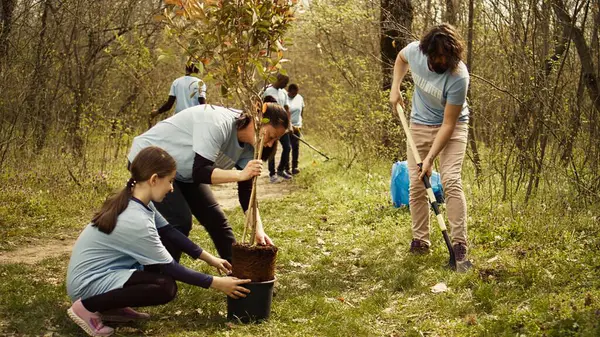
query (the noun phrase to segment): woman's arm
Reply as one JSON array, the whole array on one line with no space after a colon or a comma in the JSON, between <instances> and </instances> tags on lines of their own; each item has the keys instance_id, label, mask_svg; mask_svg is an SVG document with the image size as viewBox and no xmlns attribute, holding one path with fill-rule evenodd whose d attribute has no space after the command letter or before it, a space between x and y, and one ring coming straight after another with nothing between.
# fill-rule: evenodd
<instances>
[{"instance_id":1,"label":"woman's arm","mask_svg":"<svg viewBox=\"0 0 600 337\"><path fill-rule=\"evenodd\" d=\"M213 184L220 184L224 183L245 181L261 174L263 164L261 160L251 160L242 171L232 170L225 170L214 167L214 162L207 159L196 153L193 166L193 179L194 183Z\"/></svg>"}]
</instances>

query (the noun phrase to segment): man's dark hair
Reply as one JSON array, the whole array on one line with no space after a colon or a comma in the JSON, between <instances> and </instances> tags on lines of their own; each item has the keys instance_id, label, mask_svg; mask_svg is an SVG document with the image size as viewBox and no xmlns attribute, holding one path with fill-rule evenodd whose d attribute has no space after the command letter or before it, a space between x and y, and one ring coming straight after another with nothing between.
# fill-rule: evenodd
<instances>
[{"instance_id":1,"label":"man's dark hair","mask_svg":"<svg viewBox=\"0 0 600 337\"><path fill-rule=\"evenodd\" d=\"M277 81L272 85L278 89L280 89L284 88L288 85L289 81L289 77L280 73L277 76Z\"/></svg>"},{"instance_id":2,"label":"man's dark hair","mask_svg":"<svg viewBox=\"0 0 600 337\"><path fill-rule=\"evenodd\" d=\"M191 62L187 64L186 65L185 69L186 73L191 74L198 73L199 71L195 64Z\"/></svg>"},{"instance_id":3,"label":"man's dark hair","mask_svg":"<svg viewBox=\"0 0 600 337\"><path fill-rule=\"evenodd\" d=\"M460 35L452 25L444 23L431 28L422 38L419 45L420 50L427 56L429 61L443 55L446 59L446 67L453 71L457 69L458 65L461 60L464 49L463 41Z\"/></svg>"},{"instance_id":4,"label":"man's dark hair","mask_svg":"<svg viewBox=\"0 0 600 337\"><path fill-rule=\"evenodd\" d=\"M299 89L297 84L290 84L288 87L288 91L298 91L298 89Z\"/></svg>"}]
</instances>

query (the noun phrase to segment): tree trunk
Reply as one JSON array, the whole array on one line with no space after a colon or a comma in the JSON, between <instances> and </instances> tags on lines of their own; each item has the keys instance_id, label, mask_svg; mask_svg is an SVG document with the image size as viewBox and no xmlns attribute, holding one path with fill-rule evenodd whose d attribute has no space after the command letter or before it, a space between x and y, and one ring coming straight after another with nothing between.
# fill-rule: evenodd
<instances>
[{"instance_id":1,"label":"tree trunk","mask_svg":"<svg viewBox=\"0 0 600 337\"><path fill-rule=\"evenodd\" d=\"M426 9L424 21L424 29L427 30L429 29L430 24L431 8L431 0L427 0L426 7Z\"/></svg>"},{"instance_id":2,"label":"tree trunk","mask_svg":"<svg viewBox=\"0 0 600 337\"><path fill-rule=\"evenodd\" d=\"M584 92L583 77L583 70L581 74L577 89L575 102L571 106L571 111L572 109L571 117L569 121L569 127L565 139L563 147L563 152L561 156L561 161L566 164L570 162L573 152L573 146L575 142L579 132L581 125L581 116Z\"/></svg>"},{"instance_id":3,"label":"tree trunk","mask_svg":"<svg viewBox=\"0 0 600 337\"><path fill-rule=\"evenodd\" d=\"M558 20L564 29L571 31L571 35L578 53L583 71L583 79L589 96L597 112L600 112L600 89L598 85L598 77L595 71L591 50L586 41L582 30L576 26L576 21L573 21L568 13L562 0L553 0L553 8ZM598 27L594 27L596 30Z\"/></svg>"},{"instance_id":4,"label":"tree trunk","mask_svg":"<svg viewBox=\"0 0 600 337\"><path fill-rule=\"evenodd\" d=\"M457 10L459 6L459 0L446 0L446 7L445 18L444 18L446 22L452 25L456 25L457 19Z\"/></svg>"},{"instance_id":5,"label":"tree trunk","mask_svg":"<svg viewBox=\"0 0 600 337\"><path fill-rule=\"evenodd\" d=\"M411 41L411 30L413 19L413 8L411 0L381 0L380 23L380 50L382 66L382 86L383 90L387 90L391 88L394 62L399 51Z\"/></svg>"},{"instance_id":6,"label":"tree trunk","mask_svg":"<svg viewBox=\"0 0 600 337\"><path fill-rule=\"evenodd\" d=\"M8 54L8 38L11 31L12 25L12 16L15 8L16 0L2 0L0 3L0 61ZM0 62L1 64L4 62Z\"/></svg>"},{"instance_id":7,"label":"tree trunk","mask_svg":"<svg viewBox=\"0 0 600 337\"><path fill-rule=\"evenodd\" d=\"M37 45L33 88L38 88L32 94L32 103L34 115L38 117L35 124L39 124L38 132L35 133L36 143L34 152L39 153L45 146L50 124L49 112L53 110L47 106L52 103L46 98L47 92L48 68L47 63L48 59L47 22L48 13L50 5L49 0L45 0L43 6L43 11L41 19L41 24L38 47Z\"/></svg>"},{"instance_id":8,"label":"tree trunk","mask_svg":"<svg viewBox=\"0 0 600 337\"><path fill-rule=\"evenodd\" d=\"M473 161L475 168L477 178L481 177L481 162L477 147L475 135L476 135L474 121L475 117L474 110L471 106L470 108L469 125L469 144L471 148L473 155ZM468 25L467 50L467 67L470 73L473 71L473 48L474 4L474 0L469 0L469 11L468 16L469 20ZM470 87L469 87L467 95L469 98L470 94Z\"/></svg>"}]
</instances>

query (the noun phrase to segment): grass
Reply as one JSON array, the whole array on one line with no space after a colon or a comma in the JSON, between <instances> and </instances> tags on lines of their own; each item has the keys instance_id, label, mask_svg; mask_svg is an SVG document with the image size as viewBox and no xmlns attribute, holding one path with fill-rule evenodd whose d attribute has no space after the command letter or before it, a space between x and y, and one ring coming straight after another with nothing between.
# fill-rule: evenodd
<instances>
[{"instance_id":1,"label":"grass","mask_svg":"<svg viewBox=\"0 0 600 337\"><path fill-rule=\"evenodd\" d=\"M170 304L148 309L154 318L146 323L117 326L117 336L387 336L600 336L600 239L596 208L574 207L567 211L562 201L533 202L525 206L520 202L499 202L494 190L474 184L469 168L465 175L465 188L469 205L469 233L474 270L460 275L445 269L448 254L438 230L432 221L433 254L418 258L407 253L410 240L410 216L407 210L391 208L388 193L390 165L373 162L368 167L354 166L348 170L335 160L324 163L303 147L303 171L294 182L298 188L280 200L261 202L261 213L268 232L279 248L276 289L271 320L259 325L243 325L226 322L226 299L220 294L180 283L178 298ZM83 334L64 314L69 305L64 286L67 255L32 265L0 265L0 334L22 336L72 336ZM110 188L102 187L90 192L65 187L56 193L28 193L16 188L2 197L1 220L9 224L17 223L6 215L13 211L40 222L24 225L23 229L3 228L2 233L18 243L32 230L40 237L53 236L53 226L67 219L70 224L60 228L61 235L75 235ZM197 224L192 233L193 240L210 250L215 251L204 230ZM238 209L226 212L239 238L242 230L242 213ZM200 263L185 258L182 264L207 272L213 272ZM448 292L435 294L429 289L441 281L449 286ZM115 173L103 186L118 186L122 173ZM87 189L96 184L89 178ZM48 212L48 220L38 220ZM115 165L114 172L125 171Z\"/></svg>"}]
</instances>

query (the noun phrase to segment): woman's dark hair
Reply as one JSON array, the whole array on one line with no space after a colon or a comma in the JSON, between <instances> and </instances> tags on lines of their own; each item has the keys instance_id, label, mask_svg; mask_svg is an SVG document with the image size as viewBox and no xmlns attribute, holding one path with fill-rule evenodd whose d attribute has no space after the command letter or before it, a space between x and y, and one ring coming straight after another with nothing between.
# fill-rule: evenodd
<instances>
[{"instance_id":1,"label":"woman's dark hair","mask_svg":"<svg viewBox=\"0 0 600 337\"><path fill-rule=\"evenodd\" d=\"M287 129L289 125L290 121L286 110L278 104L269 102L270 103L265 103L267 106L266 110L263 114L263 119L265 118L269 120L268 124L272 125L274 127L283 127ZM239 130L244 128L249 125L252 117L248 114L242 114L236 121L236 128ZM272 96L267 96L265 99L267 98Z\"/></svg>"},{"instance_id":2,"label":"woman's dark hair","mask_svg":"<svg viewBox=\"0 0 600 337\"><path fill-rule=\"evenodd\" d=\"M147 181L155 174L162 178L167 176L176 171L176 162L166 151L158 147L152 146L142 149L137 155L130 166L131 176L126 187L119 192L111 196L105 201L100 210L96 213L92 219L92 224L99 229L102 233L110 234L115 228L118 216L126 209L134 187L137 183Z\"/></svg>"},{"instance_id":3,"label":"woman's dark hair","mask_svg":"<svg viewBox=\"0 0 600 337\"><path fill-rule=\"evenodd\" d=\"M464 49L464 44L462 38L453 25L443 23L432 28L421 38L419 46L420 50L428 57L428 60L436 59L437 57L444 56L446 59L446 67L453 71L457 69L458 65L461 60Z\"/></svg>"},{"instance_id":4,"label":"woman's dark hair","mask_svg":"<svg viewBox=\"0 0 600 337\"><path fill-rule=\"evenodd\" d=\"M274 97L269 95L269 96L264 97L263 102L266 103L277 103L276 97L275 99Z\"/></svg>"}]
</instances>

